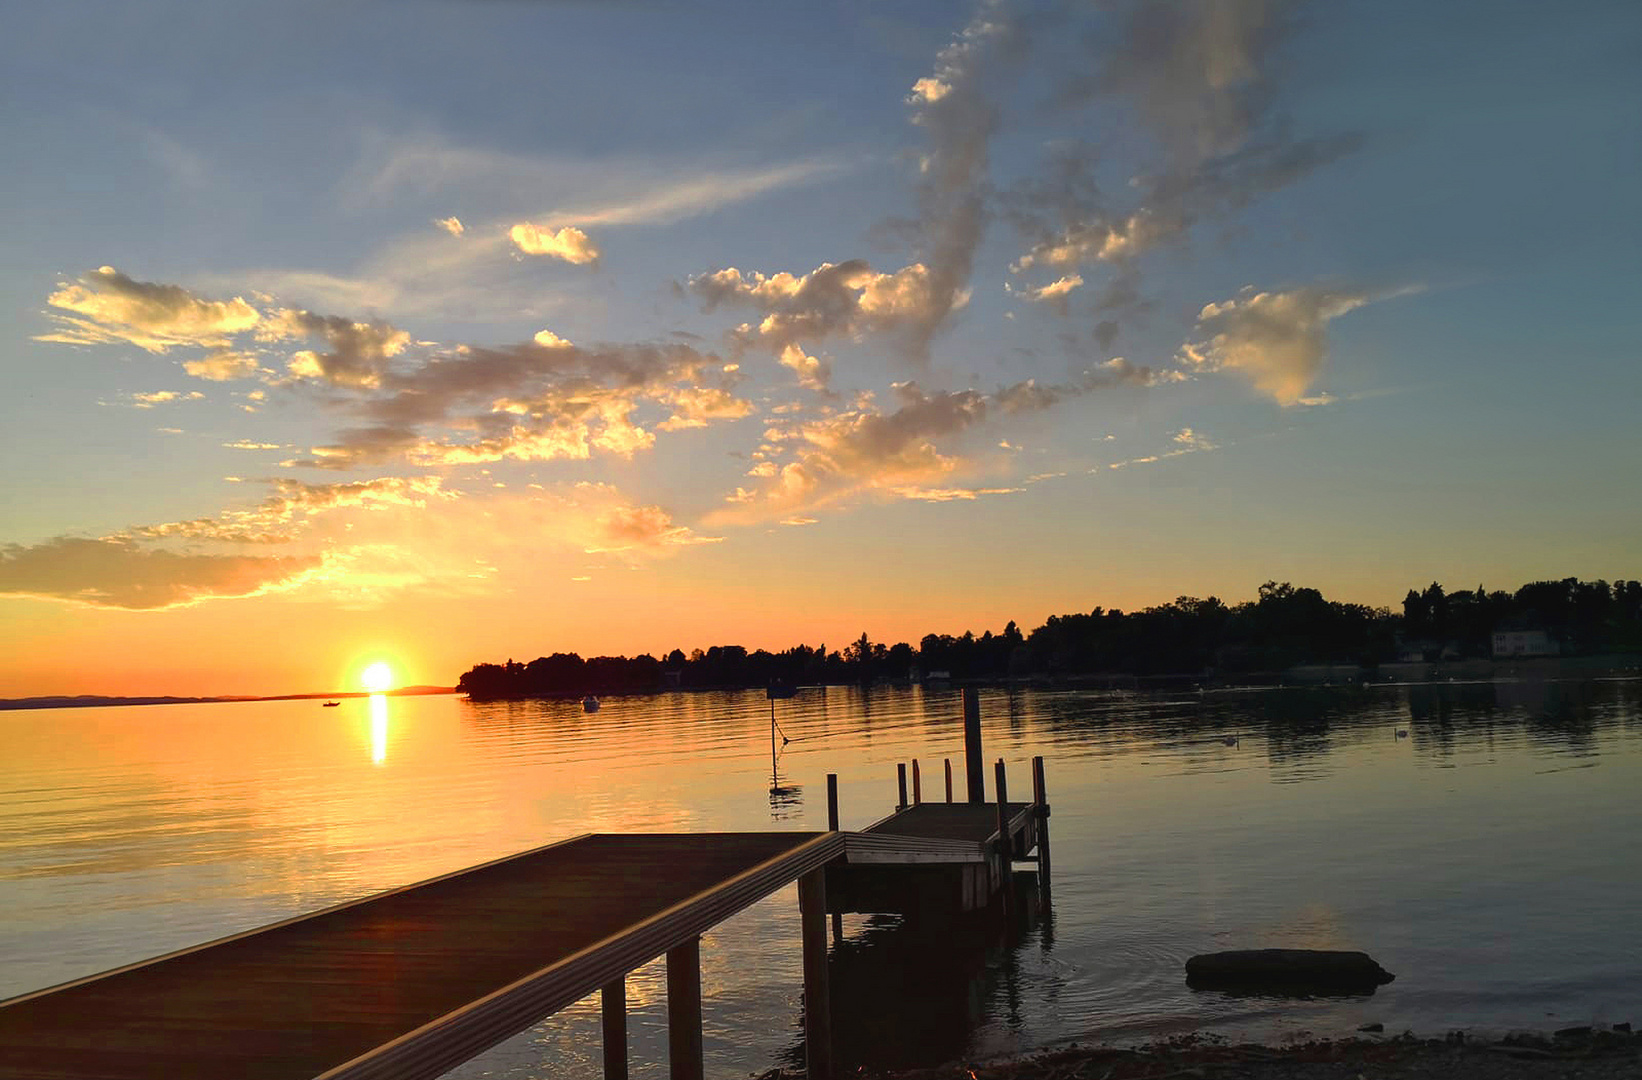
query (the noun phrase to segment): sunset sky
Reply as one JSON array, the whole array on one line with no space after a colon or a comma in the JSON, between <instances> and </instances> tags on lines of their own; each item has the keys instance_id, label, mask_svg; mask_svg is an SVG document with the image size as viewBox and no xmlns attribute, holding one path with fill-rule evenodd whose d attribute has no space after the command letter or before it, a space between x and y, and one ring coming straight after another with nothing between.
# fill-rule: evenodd
<instances>
[{"instance_id":1,"label":"sunset sky","mask_svg":"<svg viewBox=\"0 0 1642 1080\"><path fill-rule=\"evenodd\" d=\"M400 682L448 684L476 661L743 644L768 648L1038 625L1048 614L1207 595L1244 600L1267 578L1311 585L1335 599L1394 606L1411 584L1512 588L1535 577L1641 577L1642 311L1642 10L1631 0L1566 4L1189 0L1176 3L611 3L504 0L107 4L11 5L0 47L5 392L0 395L0 694L270 693L355 688L367 662L388 661Z\"/></svg>"}]
</instances>

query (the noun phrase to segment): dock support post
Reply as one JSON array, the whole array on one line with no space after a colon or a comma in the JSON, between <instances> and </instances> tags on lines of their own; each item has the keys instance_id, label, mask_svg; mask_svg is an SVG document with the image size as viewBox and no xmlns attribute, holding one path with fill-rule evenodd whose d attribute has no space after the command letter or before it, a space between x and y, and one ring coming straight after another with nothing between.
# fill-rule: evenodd
<instances>
[{"instance_id":1,"label":"dock support post","mask_svg":"<svg viewBox=\"0 0 1642 1080\"><path fill-rule=\"evenodd\" d=\"M666 952L670 1080L704 1080L704 1068L700 972L700 937L694 937Z\"/></svg>"},{"instance_id":2,"label":"dock support post","mask_svg":"<svg viewBox=\"0 0 1642 1080\"><path fill-rule=\"evenodd\" d=\"M628 1080L628 1055L625 977L620 977L605 985L601 990L602 1033L604 1072L604 1080Z\"/></svg>"},{"instance_id":3,"label":"dock support post","mask_svg":"<svg viewBox=\"0 0 1642 1080\"><path fill-rule=\"evenodd\" d=\"M817 869L801 877L798 883L803 944L803 964L806 1074L808 1080L833 1080L834 1072L825 917L825 869Z\"/></svg>"},{"instance_id":4,"label":"dock support post","mask_svg":"<svg viewBox=\"0 0 1642 1080\"><path fill-rule=\"evenodd\" d=\"M897 810L905 810L908 805L907 770L905 763L898 763L897 767L898 773L898 799Z\"/></svg>"},{"instance_id":5,"label":"dock support post","mask_svg":"<svg viewBox=\"0 0 1642 1080\"><path fill-rule=\"evenodd\" d=\"M953 802L953 779L952 768L950 758L944 759L945 783L945 790L946 802L949 804Z\"/></svg>"},{"instance_id":6,"label":"dock support post","mask_svg":"<svg viewBox=\"0 0 1642 1080\"><path fill-rule=\"evenodd\" d=\"M912 769L912 800L914 805L921 805L921 783L919 763L917 759L913 759L911 763Z\"/></svg>"},{"instance_id":7,"label":"dock support post","mask_svg":"<svg viewBox=\"0 0 1642 1080\"><path fill-rule=\"evenodd\" d=\"M984 775L982 759L980 717L978 691L972 687L964 687L962 694L965 753L967 776L967 801L971 803L984 803Z\"/></svg>"},{"instance_id":8,"label":"dock support post","mask_svg":"<svg viewBox=\"0 0 1642 1080\"><path fill-rule=\"evenodd\" d=\"M1013 843L1009 831L1009 815L1007 795L1006 770L1004 760L999 758L995 766L995 779L997 803L997 821L999 837L999 859L1000 883L1006 909L1012 905L1012 875Z\"/></svg>"},{"instance_id":9,"label":"dock support post","mask_svg":"<svg viewBox=\"0 0 1642 1080\"><path fill-rule=\"evenodd\" d=\"M839 831L839 807L837 774L827 774L828 821L828 830L834 832ZM842 922L841 913L836 912L832 914L831 922L834 943L842 941Z\"/></svg>"},{"instance_id":10,"label":"dock support post","mask_svg":"<svg viewBox=\"0 0 1642 1080\"><path fill-rule=\"evenodd\" d=\"M1051 860L1048 821L1050 814L1050 808L1047 800L1043 758L1035 755L1033 762L1034 797L1037 833L1036 837L1039 886L1041 893L1046 899L1050 892Z\"/></svg>"}]
</instances>

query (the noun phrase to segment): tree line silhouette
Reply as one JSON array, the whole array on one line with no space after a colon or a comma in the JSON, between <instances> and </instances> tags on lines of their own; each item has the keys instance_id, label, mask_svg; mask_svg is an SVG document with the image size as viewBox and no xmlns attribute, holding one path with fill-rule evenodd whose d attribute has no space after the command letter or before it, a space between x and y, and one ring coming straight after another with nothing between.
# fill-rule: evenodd
<instances>
[{"instance_id":1,"label":"tree line silhouette","mask_svg":"<svg viewBox=\"0 0 1642 1080\"><path fill-rule=\"evenodd\" d=\"M1230 606L1217 598L1186 597L1128 614L1118 609L1054 616L1026 635L1011 620L1000 634L925 635L917 645L872 642L866 633L840 650L800 644L776 653L731 645L653 655L584 658L575 653L557 653L527 662L481 663L460 676L456 689L478 699L649 692L673 687L692 689L859 682L941 676L955 680L1106 675L1246 676L1314 664L1352 664L1370 668L1401 657L1431 660L1488 657L1495 630L1541 629L1564 655L1642 652L1642 581L1586 582L1571 578L1529 583L1512 592L1478 589L1447 593L1439 583L1407 592L1401 612L1327 600L1315 589L1268 581L1259 588L1257 598Z\"/></svg>"}]
</instances>

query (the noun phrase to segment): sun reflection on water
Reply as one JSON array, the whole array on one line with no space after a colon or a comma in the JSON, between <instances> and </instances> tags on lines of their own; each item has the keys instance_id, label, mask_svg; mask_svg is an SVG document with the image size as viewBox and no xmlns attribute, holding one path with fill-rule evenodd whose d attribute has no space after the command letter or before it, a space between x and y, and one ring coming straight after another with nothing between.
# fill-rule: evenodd
<instances>
[{"instance_id":1,"label":"sun reflection on water","mask_svg":"<svg viewBox=\"0 0 1642 1080\"><path fill-rule=\"evenodd\" d=\"M371 742L371 754L373 764L380 765L384 763L386 757L389 726L388 701L385 694L376 693L369 696L369 711Z\"/></svg>"}]
</instances>

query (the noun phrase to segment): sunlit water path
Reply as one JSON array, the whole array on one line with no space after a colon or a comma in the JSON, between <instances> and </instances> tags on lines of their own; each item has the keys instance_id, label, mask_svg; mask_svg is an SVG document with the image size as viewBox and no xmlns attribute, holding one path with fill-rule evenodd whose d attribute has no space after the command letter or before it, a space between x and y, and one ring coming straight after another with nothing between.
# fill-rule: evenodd
<instances>
[{"instance_id":1,"label":"sunlit water path","mask_svg":"<svg viewBox=\"0 0 1642 1080\"><path fill-rule=\"evenodd\" d=\"M1642 682L1513 683L1160 695L985 691L982 700L987 759L1003 756L1024 793L1030 755L1047 756L1056 858L1053 910L1021 933L963 935L852 917L835 958L835 1005L846 1055L909 1065L1098 1038L1130 1039L1204 1025L1270 1040L1304 1029L1330 1035L1372 1021L1431 1034L1454 1027L1541 1028L1642 1018L1642 921L1635 916L1642 847ZM829 688L780 702L782 795L770 795L769 705L760 692L609 698L595 715L570 702L473 704L457 698L352 699L332 710L309 701L0 713L0 993L8 996L582 832L825 828L825 774L839 773L844 827L862 827L892 808L896 761L922 760L927 793L939 797L943 756L963 775L957 693ZM797 905L792 889L723 924L702 946L707 1052L712 1074L741 1075L789 1062L800 1041ZM1187 991L1180 966L1194 951L1276 945L1368 949L1399 977L1370 999L1282 1003ZM462 1077L598 1076L597 1000L584 1002L456 1071ZM635 1073L665 1075L664 991L659 963L629 980Z\"/></svg>"}]
</instances>

